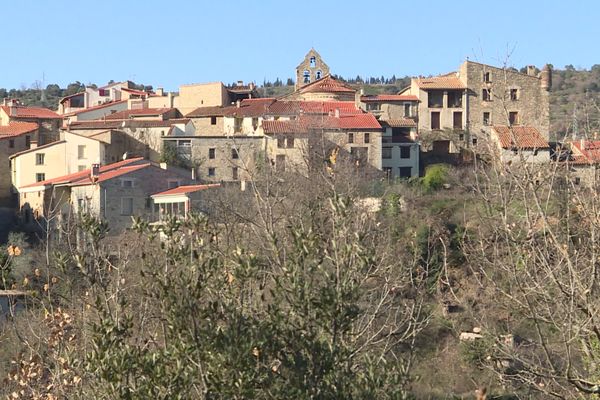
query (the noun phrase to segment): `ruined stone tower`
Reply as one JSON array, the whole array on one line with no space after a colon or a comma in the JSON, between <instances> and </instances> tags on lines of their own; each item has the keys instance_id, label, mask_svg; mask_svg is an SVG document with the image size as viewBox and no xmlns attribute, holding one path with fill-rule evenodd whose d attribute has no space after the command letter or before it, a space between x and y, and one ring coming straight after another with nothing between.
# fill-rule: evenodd
<instances>
[{"instance_id":1,"label":"ruined stone tower","mask_svg":"<svg viewBox=\"0 0 600 400\"><path fill-rule=\"evenodd\" d=\"M313 48L311 48L304 58L303 62L298 65L296 69L296 81L295 88L298 89L306 85L322 78L329 74L329 67L322 59L318 52Z\"/></svg>"}]
</instances>

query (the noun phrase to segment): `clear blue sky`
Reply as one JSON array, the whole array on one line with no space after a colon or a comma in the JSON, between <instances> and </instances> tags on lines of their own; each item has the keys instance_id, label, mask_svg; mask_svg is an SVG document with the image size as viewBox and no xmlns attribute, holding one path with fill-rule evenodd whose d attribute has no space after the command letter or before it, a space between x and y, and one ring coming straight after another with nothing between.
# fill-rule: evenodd
<instances>
[{"instance_id":1,"label":"clear blue sky","mask_svg":"<svg viewBox=\"0 0 600 400\"><path fill-rule=\"evenodd\" d=\"M217 81L232 82L238 80L258 82L293 77L296 66L312 46L317 49L335 74L347 77L361 76L424 75L443 73L453 70L466 58L492 64L502 64L510 52L509 64L519 68L528 64L542 65L548 62L560 68L569 63L579 68L588 68L600 62L598 43L600 36L600 2L592 0L560 1L556 0L536 1L532 0L489 2L478 0L467 1L427 0L335 1L215 0L211 1L155 0L7 0L3 3L0 87L13 88L30 85L45 74L45 83L58 83L62 87L73 81L102 84L110 80L130 80L172 90L185 83Z\"/></svg>"}]
</instances>

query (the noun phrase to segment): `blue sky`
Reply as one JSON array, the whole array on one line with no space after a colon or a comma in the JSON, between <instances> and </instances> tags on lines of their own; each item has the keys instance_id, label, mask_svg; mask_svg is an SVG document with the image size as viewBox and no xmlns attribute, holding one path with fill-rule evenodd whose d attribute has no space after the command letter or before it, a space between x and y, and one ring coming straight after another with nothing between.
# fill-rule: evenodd
<instances>
[{"instance_id":1,"label":"blue sky","mask_svg":"<svg viewBox=\"0 0 600 400\"><path fill-rule=\"evenodd\" d=\"M558 67L571 64L579 68L589 68L600 61L597 42L600 37L600 1L585 1L503 1L499 2L430 0L332 1L216 0L212 1L154 0L7 0L3 5L2 23L3 47L0 65L0 87L13 88L28 86L45 76L45 83L57 83L63 86L74 81L103 84L110 80L130 80L172 90L185 83L241 80L258 82L293 77L296 66L312 46L316 48L334 73L345 77L423 75L443 73L453 70L466 58L492 64L503 64L510 54L508 64L519 68L528 64L542 65L548 61Z\"/></svg>"}]
</instances>

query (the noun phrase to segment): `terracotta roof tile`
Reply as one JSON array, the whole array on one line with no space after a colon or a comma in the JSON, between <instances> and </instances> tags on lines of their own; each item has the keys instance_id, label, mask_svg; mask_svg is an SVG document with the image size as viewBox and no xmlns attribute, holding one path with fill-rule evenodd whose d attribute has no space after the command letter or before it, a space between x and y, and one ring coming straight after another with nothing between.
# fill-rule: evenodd
<instances>
[{"instance_id":1,"label":"terracotta roof tile","mask_svg":"<svg viewBox=\"0 0 600 400\"><path fill-rule=\"evenodd\" d=\"M263 131L267 134L290 133L307 133L312 130L322 129L327 130L351 130L356 129L377 130L381 130L381 126L377 120L372 114L363 113L359 114L341 115L337 117L329 115L302 115L294 120L266 120L262 122Z\"/></svg>"},{"instance_id":2,"label":"terracotta roof tile","mask_svg":"<svg viewBox=\"0 0 600 400\"><path fill-rule=\"evenodd\" d=\"M127 100L122 100L118 101L113 101L109 102L99 105L67 113L62 115L63 117L66 116L71 116L76 115L90 111L92 111L105 108L109 108L112 106L119 104L127 103Z\"/></svg>"},{"instance_id":3,"label":"terracotta roof tile","mask_svg":"<svg viewBox=\"0 0 600 400\"><path fill-rule=\"evenodd\" d=\"M401 119L380 120L381 125L384 126L388 126L393 128L404 127L408 127L412 128L417 126L417 125L414 119L408 118L399 118Z\"/></svg>"},{"instance_id":4,"label":"terracotta roof tile","mask_svg":"<svg viewBox=\"0 0 600 400\"><path fill-rule=\"evenodd\" d=\"M13 137L20 136L20 135L32 132L38 129L39 125L33 122L28 122L12 121L6 126L0 126L0 139L8 138Z\"/></svg>"},{"instance_id":5,"label":"terracotta roof tile","mask_svg":"<svg viewBox=\"0 0 600 400\"><path fill-rule=\"evenodd\" d=\"M570 143L571 147L573 151L573 156L570 162L578 164L595 164L600 163L600 141L581 140L579 141L574 141Z\"/></svg>"},{"instance_id":6,"label":"terracotta roof tile","mask_svg":"<svg viewBox=\"0 0 600 400\"><path fill-rule=\"evenodd\" d=\"M442 76L427 78L417 78L416 81L417 86L424 90L433 89L466 89L466 85L456 76L450 76Z\"/></svg>"},{"instance_id":7,"label":"terracotta roof tile","mask_svg":"<svg viewBox=\"0 0 600 400\"><path fill-rule=\"evenodd\" d=\"M335 93L340 93L344 92L349 93L354 93L357 91L346 84L333 78L329 74L323 78L315 81L299 89L299 93L312 93L316 92Z\"/></svg>"},{"instance_id":8,"label":"terracotta roof tile","mask_svg":"<svg viewBox=\"0 0 600 400\"><path fill-rule=\"evenodd\" d=\"M12 118L27 118L50 119L61 119L62 117L56 113L51 110L44 108L38 107L16 106L14 108L16 111L16 115L11 117L10 112L10 106L0 106L3 111Z\"/></svg>"},{"instance_id":9,"label":"terracotta roof tile","mask_svg":"<svg viewBox=\"0 0 600 400\"><path fill-rule=\"evenodd\" d=\"M525 149L540 149L549 148L548 142L544 139L536 128L525 126L494 126L491 131L496 134L496 135L502 148L507 149L512 149L516 148Z\"/></svg>"},{"instance_id":10,"label":"terracotta roof tile","mask_svg":"<svg viewBox=\"0 0 600 400\"><path fill-rule=\"evenodd\" d=\"M34 183L23 186L20 188L25 188L43 186L61 184L68 184L88 179L92 170L88 169L83 171L82 171ZM144 160L141 156L138 158L133 158L106 165L100 167L100 174L111 172L120 168L138 163ZM150 164L148 162L142 165Z\"/></svg>"},{"instance_id":11,"label":"terracotta roof tile","mask_svg":"<svg viewBox=\"0 0 600 400\"><path fill-rule=\"evenodd\" d=\"M193 185L181 186L157 193L152 195L152 197L157 196L161 196L178 195L191 193L211 188L220 187L220 184L201 184L199 185Z\"/></svg>"},{"instance_id":12,"label":"terracotta roof tile","mask_svg":"<svg viewBox=\"0 0 600 400\"><path fill-rule=\"evenodd\" d=\"M228 107L216 106L209 106L205 107L200 107L191 112L185 116L189 118L206 117L219 116L224 116L227 112Z\"/></svg>"},{"instance_id":13,"label":"terracotta roof tile","mask_svg":"<svg viewBox=\"0 0 600 400\"><path fill-rule=\"evenodd\" d=\"M101 120L77 121L70 123L65 130L94 129L101 129L106 130L124 128L140 128L163 127L170 127L175 124L187 124L190 120L187 118L176 118L178 119L160 120L105 120L107 121Z\"/></svg>"},{"instance_id":14,"label":"terracotta roof tile","mask_svg":"<svg viewBox=\"0 0 600 400\"><path fill-rule=\"evenodd\" d=\"M365 95L361 96L361 102L386 102L397 101L418 101L418 97L413 95L397 95L382 94L378 95Z\"/></svg>"}]
</instances>

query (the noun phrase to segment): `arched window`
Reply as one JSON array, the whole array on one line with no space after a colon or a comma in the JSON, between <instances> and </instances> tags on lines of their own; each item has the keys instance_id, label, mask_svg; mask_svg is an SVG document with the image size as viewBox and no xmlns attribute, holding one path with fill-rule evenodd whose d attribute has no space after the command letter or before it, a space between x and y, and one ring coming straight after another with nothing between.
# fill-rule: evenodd
<instances>
[{"instance_id":1,"label":"arched window","mask_svg":"<svg viewBox=\"0 0 600 400\"><path fill-rule=\"evenodd\" d=\"M316 67L316 60L315 56L311 56L313 57L310 57L310 67L312 68Z\"/></svg>"},{"instance_id":2,"label":"arched window","mask_svg":"<svg viewBox=\"0 0 600 400\"><path fill-rule=\"evenodd\" d=\"M317 70L316 72L316 76L315 74L317 80L322 78L322 72L321 70Z\"/></svg>"},{"instance_id":3,"label":"arched window","mask_svg":"<svg viewBox=\"0 0 600 400\"><path fill-rule=\"evenodd\" d=\"M310 83L310 71L306 70L305 70L303 74L303 82L306 83Z\"/></svg>"}]
</instances>

